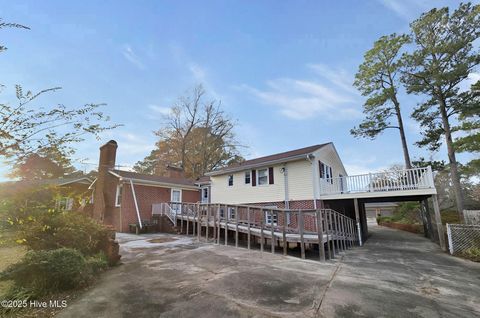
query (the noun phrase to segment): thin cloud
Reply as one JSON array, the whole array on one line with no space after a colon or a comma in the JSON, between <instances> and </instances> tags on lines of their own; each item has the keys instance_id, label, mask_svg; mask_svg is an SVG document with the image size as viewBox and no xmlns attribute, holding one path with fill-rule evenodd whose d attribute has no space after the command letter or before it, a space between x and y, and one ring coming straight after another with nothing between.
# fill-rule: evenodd
<instances>
[{"instance_id":1,"label":"thin cloud","mask_svg":"<svg viewBox=\"0 0 480 318\"><path fill-rule=\"evenodd\" d=\"M151 104L147 106L149 107L148 108L154 112L158 114L163 115L163 116L168 115L171 113L171 108L169 107L167 107Z\"/></svg>"},{"instance_id":2,"label":"thin cloud","mask_svg":"<svg viewBox=\"0 0 480 318\"><path fill-rule=\"evenodd\" d=\"M353 86L354 77L345 70L343 69L335 69L328 66L324 64L308 64L307 66L321 76L334 84L338 87L352 94L358 95L358 92Z\"/></svg>"},{"instance_id":3,"label":"thin cloud","mask_svg":"<svg viewBox=\"0 0 480 318\"><path fill-rule=\"evenodd\" d=\"M346 73L339 75L334 75L332 69L328 69L328 74L321 75L326 81L300 79L286 78L282 78L266 81L267 89L262 90L246 85L241 85L240 88L246 91L265 104L278 107L280 113L288 118L300 120L320 116L325 116L330 119L349 119L361 116L360 112L353 107L357 103L355 94L349 87ZM317 72L321 69L326 70L326 68L315 64L315 71ZM308 67L312 69L313 65Z\"/></svg>"},{"instance_id":4,"label":"thin cloud","mask_svg":"<svg viewBox=\"0 0 480 318\"><path fill-rule=\"evenodd\" d=\"M138 68L142 70L146 69L145 68L145 66L141 60L138 56L134 51L131 46L127 44L127 45L124 46L122 50L122 54L127 60Z\"/></svg>"},{"instance_id":5,"label":"thin cloud","mask_svg":"<svg viewBox=\"0 0 480 318\"><path fill-rule=\"evenodd\" d=\"M378 0L383 6L392 11L397 15L403 19L409 21L409 22L418 17L419 14L424 11L431 7L435 6L435 3L427 0Z\"/></svg>"}]
</instances>

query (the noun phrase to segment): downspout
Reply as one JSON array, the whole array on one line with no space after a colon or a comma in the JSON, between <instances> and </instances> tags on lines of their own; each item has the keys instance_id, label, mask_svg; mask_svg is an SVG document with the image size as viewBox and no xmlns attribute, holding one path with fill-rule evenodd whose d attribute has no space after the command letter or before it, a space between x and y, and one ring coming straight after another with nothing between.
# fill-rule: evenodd
<instances>
[{"instance_id":1,"label":"downspout","mask_svg":"<svg viewBox=\"0 0 480 318\"><path fill-rule=\"evenodd\" d=\"M136 210L138 220L140 228L141 229L143 228L142 223L140 215L137 201L135 192L134 185L132 179L130 179L130 183L133 197Z\"/></svg>"},{"instance_id":2,"label":"downspout","mask_svg":"<svg viewBox=\"0 0 480 318\"><path fill-rule=\"evenodd\" d=\"M314 159L314 157L312 154L308 154L306 157L306 158L310 163L312 167L312 173L313 191L313 203L314 209L317 209L316 194L317 190L316 192L315 172L315 166L312 160L312 155Z\"/></svg>"},{"instance_id":3,"label":"downspout","mask_svg":"<svg viewBox=\"0 0 480 318\"><path fill-rule=\"evenodd\" d=\"M286 210L289 210L289 197L288 178L288 171L287 164L285 163L282 169L283 170L284 178L284 193L285 197L284 206ZM286 216L286 224L289 225L290 225L291 222L290 217L290 213L287 213Z\"/></svg>"}]
</instances>

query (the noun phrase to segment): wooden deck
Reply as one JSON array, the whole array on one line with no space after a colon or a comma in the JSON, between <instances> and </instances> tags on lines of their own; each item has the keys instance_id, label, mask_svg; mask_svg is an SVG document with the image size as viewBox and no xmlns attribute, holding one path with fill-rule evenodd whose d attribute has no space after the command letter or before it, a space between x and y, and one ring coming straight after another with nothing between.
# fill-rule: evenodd
<instances>
[{"instance_id":1,"label":"wooden deck","mask_svg":"<svg viewBox=\"0 0 480 318\"><path fill-rule=\"evenodd\" d=\"M241 235L246 241L247 249L251 248L253 242L258 242L262 252L268 244L271 252L275 254L276 246L282 246L283 254L287 255L288 243L295 243L300 245L301 257L305 258L306 244L317 246L320 260L330 259L340 252L353 247L358 244L358 230L354 220L342 214L330 209L304 210L296 210L274 209L257 206L211 204L161 203L152 207L152 215L166 215L177 227L182 234L193 235L208 242L229 245L229 239L238 248Z\"/></svg>"}]
</instances>

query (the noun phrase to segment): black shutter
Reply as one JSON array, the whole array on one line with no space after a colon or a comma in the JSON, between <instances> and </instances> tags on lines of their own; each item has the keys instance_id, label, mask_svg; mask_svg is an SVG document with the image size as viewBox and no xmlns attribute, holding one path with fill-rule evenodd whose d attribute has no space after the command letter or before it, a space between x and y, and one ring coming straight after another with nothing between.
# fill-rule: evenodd
<instances>
[{"instance_id":1,"label":"black shutter","mask_svg":"<svg viewBox=\"0 0 480 318\"><path fill-rule=\"evenodd\" d=\"M318 161L319 165L319 170L320 178L324 178L325 177L324 174L324 170L323 163L320 161Z\"/></svg>"},{"instance_id":2,"label":"black shutter","mask_svg":"<svg viewBox=\"0 0 480 318\"><path fill-rule=\"evenodd\" d=\"M251 182L252 186L256 186L256 170L252 170L251 173L251 178L252 178Z\"/></svg>"},{"instance_id":3,"label":"black shutter","mask_svg":"<svg viewBox=\"0 0 480 318\"><path fill-rule=\"evenodd\" d=\"M269 184L274 184L274 174L273 167L269 167L268 169L269 175Z\"/></svg>"}]
</instances>

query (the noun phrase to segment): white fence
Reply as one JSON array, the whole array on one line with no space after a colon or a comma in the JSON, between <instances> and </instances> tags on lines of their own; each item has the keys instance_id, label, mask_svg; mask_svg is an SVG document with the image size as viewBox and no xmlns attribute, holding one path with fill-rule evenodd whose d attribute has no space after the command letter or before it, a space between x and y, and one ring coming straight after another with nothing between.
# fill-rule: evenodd
<instances>
[{"instance_id":1,"label":"white fence","mask_svg":"<svg viewBox=\"0 0 480 318\"><path fill-rule=\"evenodd\" d=\"M450 254L460 254L471 248L480 248L480 225L453 224L447 224L447 233L448 237L449 247Z\"/></svg>"},{"instance_id":2,"label":"white fence","mask_svg":"<svg viewBox=\"0 0 480 318\"><path fill-rule=\"evenodd\" d=\"M465 225L466 224L473 225L480 225L480 210L464 210L463 212Z\"/></svg>"},{"instance_id":3,"label":"white fence","mask_svg":"<svg viewBox=\"0 0 480 318\"><path fill-rule=\"evenodd\" d=\"M425 168L419 168L399 170L365 174L324 179L321 179L320 186L320 190L321 194L336 194L347 193L370 192L396 191L434 188L433 174L430 166Z\"/></svg>"}]
</instances>

